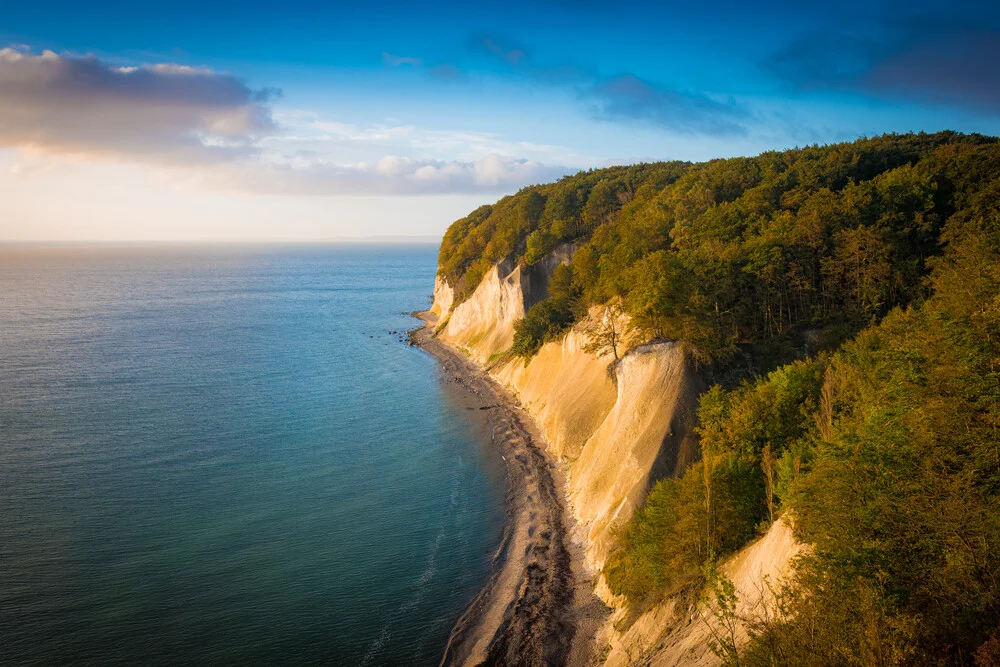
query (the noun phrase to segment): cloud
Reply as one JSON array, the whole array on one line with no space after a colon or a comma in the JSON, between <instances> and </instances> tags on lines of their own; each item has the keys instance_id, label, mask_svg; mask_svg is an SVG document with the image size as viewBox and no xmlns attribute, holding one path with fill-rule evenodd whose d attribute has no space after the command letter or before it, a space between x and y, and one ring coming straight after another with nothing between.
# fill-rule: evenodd
<instances>
[{"instance_id":1,"label":"cloud","mask_svg":"<svg viewBox=\"0 0 1000 667\"><path fill-rule=\"evenodd\" d=\"M535 158L548 161L555 159L574 164L591 164L596 158L578 156L558 146L527 141L507 141L493 133L475 131L434 129L405 125L376 123L364 126L328 120L313 116L298 117L283 114L278 117L289 126L289 133L268 138L262 144L279 151L296 152L307 147L310 151L335 150L341 154L379 151L394 154L418 154L431 158L473 161L487 155L515 158Z\"/></svg>"},{"instance_id":2,"label":"cloud","mask_svg":"<svg viewBox=\"0 0 1000 667\"><path fill-rule=\"evenodd\" d=\"M918 43L878 61L864 77L864 84L869 90L908 97L921 101L959 106L1000 114L1000 69L996 66L1000 59L1000 33L980 31L969 31L942 36L935 41Z\"/></svg>"},{"instance_id":3,"label":"cloud","mask_svg":"<svg viewBox=\"0 0 1000 667\"><path fill-rule=\"evenodd\" d=\"M874 62L888 54L890 47L868 38L844 32L813 32L792 41L764 60L764 68L801 90L809 91L818 89L849 86L856 82L872 67Z\"/></svg>"},{"instance_id":4,"label":"cloud","mask_svg":"<svg viewBox=\"0 0 1000 667\"><path fill-rule=\"evenodd\" d=\"M208 182L213 186L263 194L307 195L377 195L381 196L498 193L509 192L529 184L554 180L576 170L546 165L539 162L496 155L490 155L474 161L452 161L414 159L390 155L375 161L343 165L310 156L301 156L285 162L246 161L218 166L208 172ZM175 173L175 179L188 179L190 175Z\"/></svg>"},{"instance_id":5,"label":"cloud","mask_svg":"<svg viewBox=\"0 0 1000 667\"><path fill-rule=\"evenodd\" d=\"M593 101L592 114L599 119L613 121L634 121L646 123L682 134L707 134L719 136L746 135L747 131L744 123L750 115L733 101L720 102L703 95L692 94L657 86L631 75L624 75L595 83L582 93L584 98Z\"/></svg>"},{"instance_id":6,"label":"cloud","mask_svg":"<svg viewBox=\"0 0 1000 667\"><path fill-rule=\"evenodd\" d=\"M526 51L520 48L513 48L502 46L490 38L483 38L477 42L490 53L498 57L512 66L518 67L527 61L527 55Z\"/></svg>"},{"instance_id":7,"label":"cloud","mask_svg":"<svg viewBox=\"0 0 1000 667\"><path fill-rule=\"evenodd\" d=\"M807 91L826 90L858 93L878 99L911 101L936 104L995 114L1000 113L1000 70L994 64L1000 60L1000 32L984 20L984 26L977 27L944 19L934 20L926 17L921 19L898 19L890 25L877 24L864 34L842 30L812 33L793 40L763 62L764 68L799 90Z\"/></svg>"},{"instance_id":8,"label":"cloud","mask_svg":"<svg viewBox=\"0 0 1000 667\"><path fill-rule=\"evenodd\" d=\"M719 136L746 135L749 113L731 100L719 101L705 95L675 89L642 79L631 73L610 77L601 77L594 68L570 62L549 66L538 66L525 48L511 45L496 37L472 36L468 42L470 51L490 57L497 63L504 65L508 74L519 77L538 85L567 88L575 92L593 118L605 122L642 124L681 134L699 134Z\"/></svg>"},{"instance_id":9,"label":"cloud","mask_svg":"<svg viewBox=\"0 0 1000 667\"><path fill-rule=\"evenodd\" d=\"M546 85L585 85L594 83L599 77L593 68L570 62L565 62L553 65L542 65L536 62L526 47L514 45L509 40L497 36L473 34L467 41L467 49L471 54L485 57L487 61L501 65L506 73L516 75L534 83Z\"/></svg>"},{"instance_id":10,"label":"cloud","mask_svg":"<svg viewBox=\"0 0 1000 667\"><path fill-rule=\"evenodd\" d=\"M384 65L395 68L406 67L424 71L432 78L445 81L455 81L463 78L463 74L453 63L443 62L425 65L423 57L398 56L387 52L382 52L382 60Z\"/></svg>"},{"instance_id":11,"label":"cloud","mask_svg":"<svg viewBox=\"0 0 1000 667\"><path fill-rule=\"evenodd\" d=\"M74 56L45 51L38 55L21 48L0 48L0 148L19 148L20 157L10 174L23 178L57 166L75 168L95 158L151 165L172 182L250 192L301 195L406 195L510 192L528 184L551 180L575 170L530 157L553 158L553 147L523 142L508 142L488 133L424 129L402 124L355 125L329 121L307 112L283 113L280 128L269 104L280 92L273 89L253 90L238 78L211 70L167 63L122 67L91 56ZM420 60L384 54L385 63L396 66L420 66Z\"/></svg>"},{"instance_id":12,"label":"cloud","mask_svg":"<svg viewBox=\"0 0 1000 667\"><path fill-rule=\"evenodd\" d=\"M456 81L462 79L462 74L458 67L450 63L444 63L430 67L427 71L434 78L448 81Z\"/></svg>"},{"instance_id":13,"label":"cloud","mask_svg":"<svg viewBox=\"0 0 1000 667\"><path fill-rule=\"evenodd\" d=\"M389 66L394 67L406 66L421 67L423 64L422 58L399 56L383 52L382 55L383 63Z\"/></svg>"},{"instance_id":14,"label":"cloud","mask_svg":"<svg viewBox=\"0 0 1000 667\"><path fill-rule=\"evenodd\" d=\"M37 56L19 48L0 48L0 147L28 147L41 151L133 158L162 163L218 161L254 153L254 140L276 131L268 102L281 93L275 89L251 90L239 78L205 69L169 64L119 67L92 56L75 57L46 51Z\"/></svg>"}]
</instances>

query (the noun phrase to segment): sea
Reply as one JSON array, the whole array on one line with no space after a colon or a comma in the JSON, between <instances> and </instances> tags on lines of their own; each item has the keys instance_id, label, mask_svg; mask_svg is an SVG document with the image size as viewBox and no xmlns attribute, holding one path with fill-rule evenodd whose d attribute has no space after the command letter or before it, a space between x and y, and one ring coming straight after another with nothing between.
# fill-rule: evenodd
<instances>
[{"instance_id":1,"label":"sea","mask_svg":"<svg viewBox=\"0 0 1000 667\"><path fill-rule=\"evenodd\" d=\"M405 342L404 332L419 324L407 313L427 308L436 270L436 247L429 245L236 245L0 246L0 665L437 665L455 620L486 581L502 533L506 484L504 461L491 444L487 418L444 376L434 358Z\"/></svg>"}]
</instances>

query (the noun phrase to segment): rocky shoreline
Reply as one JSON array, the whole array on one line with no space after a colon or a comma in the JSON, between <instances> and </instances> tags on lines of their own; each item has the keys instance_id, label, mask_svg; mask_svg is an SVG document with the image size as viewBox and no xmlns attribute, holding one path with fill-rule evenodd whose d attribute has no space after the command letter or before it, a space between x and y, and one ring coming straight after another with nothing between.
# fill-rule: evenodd
<instances>
[{"instance_id":1,"label":"rocky shoreline","mask_svg":"<svg viewBox=\"0 0 1000 667\"><path fill-rule=\"evenodd\" d=\"M570 539L574 525L566 506L563 481L559 470L548 457L541 437L532 421L509 394L463 354L433 337L434 316L429 313L416 313L428 325L412 333L410 341L436 357L450 380L469 392L481 409L488 411L493 440L507 464L508 480L505 532L496 556L492 577L456 623L442 658L441 665L546 665L587 664L593 651L593 635L606 612L594 593L583 566L582 549Z\"/></svg>"}]
</instances>

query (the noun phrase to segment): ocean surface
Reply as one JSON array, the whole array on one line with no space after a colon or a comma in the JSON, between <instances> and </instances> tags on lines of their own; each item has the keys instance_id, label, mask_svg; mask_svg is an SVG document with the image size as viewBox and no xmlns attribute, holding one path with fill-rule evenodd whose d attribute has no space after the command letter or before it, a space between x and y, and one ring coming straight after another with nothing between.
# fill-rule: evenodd
<instances>
[{"instance_id":1,"label":"ocean surface","mask_svg":"<svg viewBox=\"0 0 1000 667\"><path fill-rule=\"evenodd\" d=\"M437 665L453 622L486 579L503 526L504 464L488 437L484 413L467 407L427 354L400 341L398 335L417 323L405 313L428 306L436 266L436 248L429 246L0 247L0 664L220 664Z\"/></svg>"}]
</instances>

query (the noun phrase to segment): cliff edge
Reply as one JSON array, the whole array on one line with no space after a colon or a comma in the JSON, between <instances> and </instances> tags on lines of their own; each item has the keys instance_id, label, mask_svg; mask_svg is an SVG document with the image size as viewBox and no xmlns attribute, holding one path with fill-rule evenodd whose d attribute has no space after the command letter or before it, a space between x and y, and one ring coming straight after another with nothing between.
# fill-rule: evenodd
<instances>
[{"instance_id":1,"label":"cliff edge","mask_svg":"<svg viewBox=\"0 0 1000 667\"><path fill-rule=\"evenodd\" d=\"M709 630L705 623L677 625L676 601L668 598L625 627L624 601L609 592L600 572L614 546L617 534L643 502L653 484L664 477L680 475L699 455L695 429L698 398L705 386L677 341L655 341L634 345L616 361L611 352L600 354L588 351L588 321L580 323L559 340L546 343L529 361L503 354L512 346L515 324L533 304L545 298L548 279L554 269L572 257L572 247L563 246L530 268L505 260L495 265L467 299L456 305L453 288L438 276L431 310L438 318L437 339L463 352L518 399L525 412L536 422L549 452L565 471L568 506L578 526L575 538L583 550L587 572L602 600L616 611L598 632L596 655L603 654L607 664L630 664L639 654L653 665L718 664L708 647ZM740 582L740 592L762 589L762 577L782 574L794 552L788 527L776 522L766 537L735 555L723 569ZM593 308L588 318L601 317L601 308Z\"/></svg>"}]
</instances>

